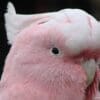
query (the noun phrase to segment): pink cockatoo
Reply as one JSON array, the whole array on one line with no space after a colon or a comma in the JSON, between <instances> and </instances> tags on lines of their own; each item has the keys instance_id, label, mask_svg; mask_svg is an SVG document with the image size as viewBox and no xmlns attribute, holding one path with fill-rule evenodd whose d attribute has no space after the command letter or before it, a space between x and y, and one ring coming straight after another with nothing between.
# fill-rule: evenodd
<instances>
[{"instance_id":1,"label":"pink cockatoo","mask_svg":"<svg viewBox=\"0 0 100 100\"><path fill-rule=\"evenodd\" d=\"M8 12L5 14L7 34L9 42L12 46L10 51L5 62L4 72L3 73L0 84L0 100L100 100L100 96L98 88L100 76L99 67L100 61L99 56L100 58L100 23L94 18L90 15L84 11L77 9L67 9L61 10L57 12L47 13L32 15L26 15L16 14L15 10L12 4L10 2L8 5Z\"/></svg>"}]
</instances>

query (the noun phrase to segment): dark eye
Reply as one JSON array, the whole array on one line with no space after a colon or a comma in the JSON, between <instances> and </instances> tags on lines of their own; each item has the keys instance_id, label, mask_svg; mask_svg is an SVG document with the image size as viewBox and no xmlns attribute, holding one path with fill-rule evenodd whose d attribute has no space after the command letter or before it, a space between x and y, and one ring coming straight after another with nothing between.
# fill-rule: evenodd
<instances>
[{"instance_id":1,"label":"dark eye","mask_svg":"<svg viewBox=\"0 0 100 100\"><path fill-rule=\"evenodd\" d=\"M53 48L52 49L52 53L56 55L59 54L59 49L55 47Z\"/></svg>"}]
</instances>

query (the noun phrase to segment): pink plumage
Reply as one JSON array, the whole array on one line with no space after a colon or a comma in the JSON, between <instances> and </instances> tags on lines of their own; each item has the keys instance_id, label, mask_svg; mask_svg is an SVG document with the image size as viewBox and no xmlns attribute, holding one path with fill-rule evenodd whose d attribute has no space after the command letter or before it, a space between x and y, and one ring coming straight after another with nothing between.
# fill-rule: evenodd
<instances>
[{"instance_id":1,"label":"pink plumage","mask_svg":"<svg viewBox=\"0 0 100 100\"><path fill-rule=\"evenodd\" d=\"M5 62L5 66L0 85L0 100L100 100L99 97L98 89L100 73L98 68L99 62L100 49L99 36L100 36L99 31L99 22L91 16L85 12L78 9L67 9L57 12L44 14L24 16L24 15L15 14L15 12L11 11L6 14L6 26L8 35L9 43L13 43L10 51ZM21 21L18 27L18 21ZM13 31L15 34L11 35ZM14 26L8 26L12 24ZM14 19L16 23L13 22ZM9 8L13 9L12 7ZM22 21L21 19L22 16Z\"/></svg>"}]
</instances>

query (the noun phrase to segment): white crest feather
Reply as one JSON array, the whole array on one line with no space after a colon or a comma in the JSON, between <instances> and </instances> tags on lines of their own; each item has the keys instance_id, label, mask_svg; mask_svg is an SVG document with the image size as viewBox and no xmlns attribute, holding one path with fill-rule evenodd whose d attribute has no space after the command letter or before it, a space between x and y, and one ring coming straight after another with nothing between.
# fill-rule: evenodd
<instances>
[{"instance_id":1,"label":"white crest feather","mask_svg":"<svg viewBox=\"0 0 100 100\"><path fill-rule=\"evenodd\" d=\"M9 45L10 44L12 44L17 34L23 29L33 23L37 22L38 20L46 18L46 15L48 18L48 15L52 15L54 13L50 13L36 14L28 15L16 14L15 8L14 8L13 4L9 2L7 7L8 9L6 14L5 12L5 23L7 35Z\"/></svg>"},{"instance_id":2,"label":"white crest feather","mask_svg":"<svg viewBox=\"0 0 100 100\"><path fill-rule=\"evenodd\" d=\"M15 34L14 30L13 27L14 29L13 23L13 19L12 19L15 14L16 14L15 9L12 3L9 2L7 7L8 9L7 13L5 15L5 19L6 25L5 23L6 27L7 35L10 45L12 42L12 40Z\"/></svg>"},{"instance_id":3,"label":"white crest feather","mask_svg":"<svg viewBox=\"0 0 100 100\"><path fill-rule=\"evenodd\" d=\"M10 1L7 6L9 14L16 14L16 12L14 6Z\"/></svg>"}]
</instances>

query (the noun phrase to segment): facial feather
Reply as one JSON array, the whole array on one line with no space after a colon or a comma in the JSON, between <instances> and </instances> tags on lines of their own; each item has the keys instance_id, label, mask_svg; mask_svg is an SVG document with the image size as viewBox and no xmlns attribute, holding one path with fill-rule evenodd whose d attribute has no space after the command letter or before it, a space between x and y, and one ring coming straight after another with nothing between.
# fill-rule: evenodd
<instances>
[{"instance_id":1,"label":"facial feather","mask_svg":"<svg viewBox=\"0 0 100 100\"><path fill-rule=\"evenodd\" d=\"M95 96L97 89L98 91L99 76L99 72L98 65L93 64L92 68L93 68L91 71L90 67L91 68L90 64L85 64L86 66L85 67L83 63L90 59L97 59L99 58L95 55L100 54L96 52L98 51L99 53L99 48L100 46L98 42L99 31L98 29L99 23L91 16L83 11L76 9L66 9L58 12L46 14L38 15L39 20L35 20L37 15L33 17L34 21L30 23L27 27L21 26L23 28L19 31L19 27L15 32L18 31L20 32L18 33L14 40L12 37L13 44L5 62L5 66L0 85L0 100L42 100L56 100L92 100ZM33 15L31 17L22 16L25 18L20 25L23 25L24 22L27 26L27 22L31 19ZM44 18L46 17L45 16L49 15L49 17ZM20 15L17 15L16 19ZM8 21L6 24L9 25ZM13 31L11 30L10 30L11 33ZM92 79L91 77L90 75L92 75ZM21 15L19 18L22 17ZM9 34L9 30L8 33ZM9 14L6 17L8 16Z\"/></svg>"}]
</instances>

